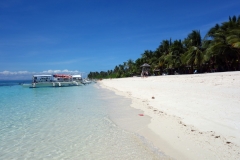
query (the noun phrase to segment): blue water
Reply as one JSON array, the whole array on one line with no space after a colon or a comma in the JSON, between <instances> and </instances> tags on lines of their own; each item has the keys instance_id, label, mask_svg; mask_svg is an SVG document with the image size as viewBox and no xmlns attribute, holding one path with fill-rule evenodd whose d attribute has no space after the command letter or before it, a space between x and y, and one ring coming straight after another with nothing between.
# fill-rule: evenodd
<instances>
[{"instance_id":1,"label":"blue water","mask_svg":"<svg viewBox=\"0 0 240 160\"><path fill-rule=\"evenodd\" d=\"M31 80L0 80L0 87L3 86L12 86L21 84L26 83L31 83Z\"/></svg>"},{"instance_id":2,"label":"blue water","mask_svg":"<svg viewBox=\"0 0 240 160\"><path fill-rule=\"evenodd\" d=\"M108 96L114 93L100 88L96 84L92 84L84 86L51 88L25 88L18 84L23 81L0 81L0 159L90 159L164 159L164 157L148 146L146 141L137 135L126 131L115 125L109 118L108 112L109 102ZM114 99L120 101L121 99Z\"/></svg>"}]
</instances>

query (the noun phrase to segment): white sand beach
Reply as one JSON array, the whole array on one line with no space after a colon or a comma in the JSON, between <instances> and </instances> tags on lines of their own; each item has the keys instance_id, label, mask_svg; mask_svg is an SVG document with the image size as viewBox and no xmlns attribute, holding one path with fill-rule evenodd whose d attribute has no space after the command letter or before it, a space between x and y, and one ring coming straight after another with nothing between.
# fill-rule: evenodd
<instances>
[{"instance_id":1,"label":"white sand beach","mask_svg":"<svg viewBox=\"0 0 240 160\"><path fill-rule=\"evenodd\" d=\"M100 85L105 88L115 91L116 94L123 95L132 99L132 107L142 110L143 116L136 115L140 118L146 116L150 116L151 120L147 128L155 133L142 134L157 147L167 155L176 159L240 159L240 72L223 72L221 73L213 73L189 75L154 76L145 78L137 77L114 79L110 79L99 81ZM141 127L135 130L135 131L141 134Z\"/></svg>"}]
</instances>

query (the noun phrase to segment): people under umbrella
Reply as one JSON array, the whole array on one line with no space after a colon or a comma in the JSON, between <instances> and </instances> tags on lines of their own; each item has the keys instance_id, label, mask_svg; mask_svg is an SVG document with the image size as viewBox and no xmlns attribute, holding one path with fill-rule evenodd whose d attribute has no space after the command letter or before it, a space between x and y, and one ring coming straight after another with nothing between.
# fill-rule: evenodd
<instances>
[{"instance_id":1,"label":"people under umbrella","mask_svg":"<svg viewBox=\"0 0 240 160\"><path fill-rule=\"evenodd\" d=\"M141 77L148 77L149 73L149 71L150 65L146 63L145 63L141 66L142 68Z\"/></svg>"}]
</instances>

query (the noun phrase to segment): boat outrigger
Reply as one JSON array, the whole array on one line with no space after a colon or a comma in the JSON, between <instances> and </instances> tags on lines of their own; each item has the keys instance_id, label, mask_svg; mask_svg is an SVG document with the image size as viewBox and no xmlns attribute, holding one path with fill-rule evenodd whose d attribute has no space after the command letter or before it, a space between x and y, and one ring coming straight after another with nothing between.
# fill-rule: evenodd
<instances>
[{"instance_id":1,"label":"boat outrigger","mask_svg":"<svg viewBox=\"0 0 240 160\"><path fill-rule=\"evenodd\" d=\"M78 86L82 85L82 79L81 75L71 75L59 74L55 74L53 75L33 75L32 82L33 83L29 86L32 88L43 87L61 87L74 86Z\"/></svg>"}]
</instances>

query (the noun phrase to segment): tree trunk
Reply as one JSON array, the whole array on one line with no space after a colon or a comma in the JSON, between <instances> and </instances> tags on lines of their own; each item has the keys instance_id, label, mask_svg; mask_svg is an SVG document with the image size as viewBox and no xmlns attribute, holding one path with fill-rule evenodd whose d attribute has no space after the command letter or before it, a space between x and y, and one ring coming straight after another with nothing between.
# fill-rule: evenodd
<instances>
[{"instance_id":1,"label":"tree trunk","mask_svg":"<svg viewBox=\"0 0 240 160\"><path fill-rule=\"evenodd\" d=\"M193 62L191 65L190 74L193 74Z\"/></svg>"}]
</instances>

